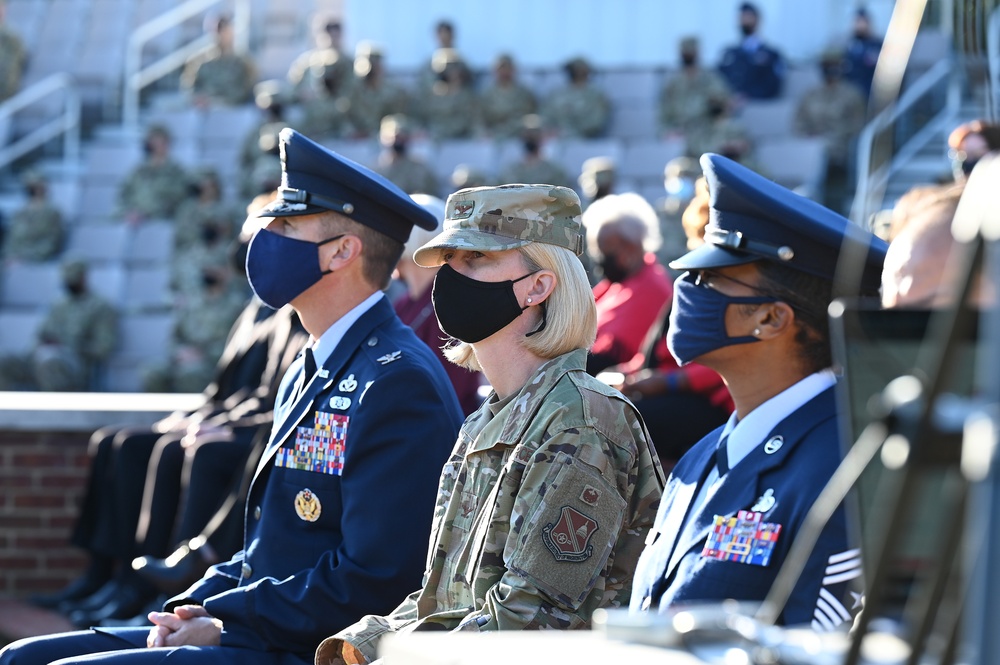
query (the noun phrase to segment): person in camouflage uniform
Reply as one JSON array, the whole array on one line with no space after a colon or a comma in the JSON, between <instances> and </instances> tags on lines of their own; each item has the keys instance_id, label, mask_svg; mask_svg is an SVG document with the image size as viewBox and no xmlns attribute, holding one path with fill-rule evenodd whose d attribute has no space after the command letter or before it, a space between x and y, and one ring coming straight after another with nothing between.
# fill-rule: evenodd
<instances>
[{"instance_id":1,"label":"person in camouflage uniform","mask_svg":"<svg viewBox=\"0 0 1000 665\"><path fill-rule=\"evenodd\" d=\"M802 97L796 110L794 129L797 135L824 138L827 152L827 168L824 204L835 210L840 210L849 192L848 167L855 139L864 125L866 110L866 101L856 85L843 79L844 64L841 52L834 50L823 53L820 66L824 82L808 92Z\"/></svg>"},{"instance_id":2,"label":"person in camouflage uniform","mask_svg":"<svg viewBox=\"0 0 1000 665\"><path fill-rule=\"evenodd\" d=\"M131 222L137 222L147 219L173 219L178 207L188 197L188 178L182 167L170 158L170 134L164 126L154 125L147 130L143 146L147 159L132 171L123 182L118 197L118 215Z\"/></svg>"},{"instance_id":3,"label":"person in camouflage uniform","mask_svg":"<svg viewBox=\"0 0 1000 665\"><path fill-rule=\"evenodd\" d=\"M566 137L593 138L603 136L607 128L610 115L610 102L607 96L589 82L591 70L589 63L582 58L574 58L565 64L564 68L569 81L567 86L552 93L543 106L543 114L547 127Z\"/></svg>"},{"instance_id":4,"label":"person in camouflage uniform","mask_svg":"<svg viewBox=\"0 0 1000 665\"><path fill-rule=\"evenodd\" d=\"M432 139L436 141L470 138L478 122L478 99L472 87L468 69L457 52L452 49L440 49L434 54L433 65L437 78L433 85L423 91L416 101L422 121Z\"/></svg>"},{"instance_id":5,"label":"person in camouflage uniform","mask_svg":"<svg viewBox=\"0 0 1000 665\"><path fill-rule=\"evenodd\" d=\"M533 92L519 82L516 77L516 68L512 57L508 54L502 54L496 58L494 66L494 81L480 93L480 120L485 133L496 139L505 139L516 138L520 131L523 116L537 112L537 100Z\"/></svg>"},{"instance_id":6,"label":"person in camouflage uniform","mask_svg":"<svg viewBox=\"0 0 1000 665\"><path fill-rule=\"evenodd\" d=\"M327 81L333 81L336 88L344 89L349 85L352 71L351 59L343 53L341 42L342 28L339 20L331 16L319 14L313 18L312 27L315 48L303 53L295 59L289 69L287 77L294 97L304 103L319 96L323 96Z\"/></svg>"},{"instance_id":7,"label":"person in camouflage uniform","mask_svg":"<svg viewBox=\"0 0 1000 665\"><path fill-rule=\"evenodd\" d=\"M696 183L702 173L698 161L689 157L683 156L672 159L664 168L664 187L666 196L656 201L654 205L658 217L661 237L663 241L656 253L659 261L664 266L694 248L689 245L682 219L687 208L696 195Z\"/></svg>"},{"instance_id":8,"label":"person in camouflage uniform","mask_svg":"<svg viewBox=\"0 0 1000 665\"><path fill-rule=\"evenodd\" d=\"M586 354L596 330L594 301L578 258L584 245L579 198L570 189L545 185L507 186L461 190L448 198L444 232L416 251L414 261L423 266L441 266L434 285L435 312L444 331L463 340L445 351L451 361L483 372L495 390L480 409L467 419L441 477L422 589L411 594L389 616L368 616L324 641L316 652L316 665L374 661L380 638L389 633L437 629L475 631L588 628L595 609L623 606L630 596L630 578L661 495L663 475L636 410L621 394L585 374Z\"/></svg>"},{"instance_id":9,"label":"person in camouflage uniform","mask_svg":"<svg viewBox=\"0 0 1000 665\"><path fill-rule=\"evenodd\" d=\"M383 117L380 132L380 141L384 149L380 156L376 171L409 194L420 193L437 195L439 191L438 179L427 164L408 155L407 151L410 134L410 123L407 117L399 114Z\"/></svg>"},{"instance_id":10,"label":"person in camouflage uniform","mask_svg":"<svg viewBox=\"0 0 1000 665\"><path fill-rule=\"evenodd\" d=\"M751 144L745 129L740 121L731 116L728 98L719 97L710 99L708 109L709 123L689 131L686 135L686 154L697 160L703 153L718 153L735 160L745 163L751 156Z\"/></svg>"},{"instance_id":11,"label":"person in camouflage uniform","mask_svg":"<svg viewBox=\"0 0 1000 665\"><path fill-rule=\"evenodd\" d=\"M17 92L20 86L20 79L26 63L27 57L23 43L18 35L4 25L6 4L4 0L0 0L0 103ZM4 137L0 135L0 143Z\"/></svg>"},{"instance_id":12,"label":"person in camouflage uniform","mask_svg":"<svg viewBox=\"0 0 1000 665\"><path fill-rule=\"evenodd\" d=\"M245 294L239 294L229 288L230 273L227 264L213 266L204 264L197 272L197 277L201 282L201 289L179 301L173 334L173 346L168 365L147 370L144 380L145 390L153 392L199 392L211 381L230 329L245 305Z\"/></svg>"},{"instance_id":13,"label":"person in camouflage uniform","mask_svg":"<svg viewBox=\"0 0 1000 665\"><path fill-rule=\"evenodd\" d=\"M278 162L280 172L280 159L278 155L279 133L288 124L285 118L285 97L282 93L280 82L266 81L255 85L255 103L261 112L261 120L259 125L248 132L241 147L239 159L239 170L240 196L245 199L251 199L259 193L254 177L254 173L260 163L272 164Z\"/></svg>"},{"instance_id":14,"label":"person in camouflage uniform","mask_svg":"<svg viewBox=\"0 0 1000 665\"><path fill-rule=\"evenodd\" d=\"M407 94L402 88L385 79L383 52L371 42L363 42L358 45L354 62L355 79L350 89L348 112L352 132L355 136L364 137L376 135L380 128L381 119L387 115L406 113L410 102Z\"/></svg>"},{"instance_id":15,"label":"person in camouflage uniform","mask_svg":"<svg viewBox=\"0 0 1000 665\"><path fill-rule=\"evenodd\" d=\"M6 357L0 361L0 389L40 389L46 391L77 391L95 389L100 367L114 349L118 341L117 313L103 298L89 292L86 279L87 271L84 262L72 260L62 266L62 276L66 297L55 303L43 321L37 333L37 346L29 357Z\"/></svg>"},{"instance_id":16,"label":"person in camouflage uniform","mask_svg":"<svg viewBox=\"0 0 1000 665\"><path fill-rule=\"evenodd\" d=\"M65 232L61 213L47 198L47 189L45 180L38 173L29 173L23 179L28 199L26 205L14 213L3 240L2 257L6 262L17 261L39 262L52 259L62 250Z\"/></svg>"},{"instance_id":17,"label":"person in camouflage uniform","mask_svg":"<svg viewBox=\"0 0 1000 665\"><path fill-rule=\"evenodd\" d=\"M351 127L349 115L350 100L339 74L333 70L327 70L326 74L319 81L317 94L302 104L303 117L300 123L301 131L320 141L342 138L350 133Z\"/></svg>"},{"instance_id":18,"label":"person in camouflage uniform","mask_svg":"<svg viewBox=\"0 0 1000 665\"><path fill-rule=\"evenodd\" d=\"M545 158L542 154L544 136L541 127L541 119L536 115L527 115L522 120L522 127L521 138L524 149L524 157L519 161L508 165L499 173L499 181L503 183L547 183L561 186L572 187L572 181L569 175L557 164Z\"/></svg>"},{"instance_id":19,"label":"person in camouflage uniform","mask_svg":"<svg viewBox=\"0 0 1000 665\"><path fill-rule=\"evenodd\" d=\"M197 245L212 243L217 236L227 242L235 239L242 221L236 210L222 200L222 185L217 171L210 167L204 167L195 172L191 187L193 196L184 201L178 209L174 238L174 256L178 257Z\"/></svg>"},{"instance_id":20,"label":"person in camouflage uniform","mask_svg":"<svg viewBox=\"0 0 1000 665\"><path fill-rule=\"evenodd\" d=\"M702 68L699 62L699 44L696 37L686 37L680 41L681 68L664 86L660 94L658 120L661 133L668 136L682 136L693 131L699 131L711 122L709 115L710 100L727 98L730 92L723 78L714 71Z\"/></svg>"},{"instance_id":21,"label":"person in camouflage uniform","mask_svg":"<svg viewBox=\"0 0 1000 665\"><path fill-rule=\"evenodd\" d=\"M216 45L205 54L194 58L187 63L181 77L181 90L192 95L195 105L202 106L217 104L233 106L242 104L250 99L257 76L255 67L250 59L234 52L233 31L230 19L224 15L206 20L206 28L216 35Z\"/></svg>"}]
</instances>

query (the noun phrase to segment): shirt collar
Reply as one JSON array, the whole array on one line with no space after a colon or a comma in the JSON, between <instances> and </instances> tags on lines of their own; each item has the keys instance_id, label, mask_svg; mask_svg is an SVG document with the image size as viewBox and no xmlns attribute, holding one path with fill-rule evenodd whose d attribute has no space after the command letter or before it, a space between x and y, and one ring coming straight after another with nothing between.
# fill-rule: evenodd
<instances>
[{"instance_id":1,"label":"shirt collar","mask_svg":"<svg viewBox=\"0 0 1000 665\"><path fill-rule=\"evenodd\" d=\"M320 338L309 340L317 367L323 367L349 329L359 318L376 304L384 295L382 291L377 291L371 295L340 318L323 333Z\"/></svg>"},{"instance_id":2,"label":"shirt collar","mask_svg":"<svg viewBox=\"0 0 1000 665\"><path fill-rule=\"evenodd\" d=\"M738 420L735 411L731 416L724 429L720 438L729 437L726 444L730 469L734 467L756 447L763 442L763 436L772 431L780 422L809 401L836 383L836 378L832 369L825 369L808 376L771 398L746 415L742 420Z\"/></svg>"}]
</instances>

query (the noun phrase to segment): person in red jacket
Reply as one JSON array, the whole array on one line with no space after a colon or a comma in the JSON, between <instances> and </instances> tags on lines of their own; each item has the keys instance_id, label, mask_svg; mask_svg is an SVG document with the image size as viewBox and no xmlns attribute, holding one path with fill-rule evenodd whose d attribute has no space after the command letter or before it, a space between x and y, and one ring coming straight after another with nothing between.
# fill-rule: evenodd
<instances>
[{"instance_id":1,"label":"person in red jacket","mask_svg":"<svg viewBox=\"0 0 1000 665\"><path fill-rule=\"evenodd\" d=\"M672 282L665 269L658 263L654 254L660 243L659 224L655 210L637 193L606 196L592 203L582 216L587 232L590 252L605 276L594 288L597 311L597 337L588 357L587 371L593 375L611 366L627 362L637 353L664 304L670 302L672 295Z\"/></svg>"}]
</instances>

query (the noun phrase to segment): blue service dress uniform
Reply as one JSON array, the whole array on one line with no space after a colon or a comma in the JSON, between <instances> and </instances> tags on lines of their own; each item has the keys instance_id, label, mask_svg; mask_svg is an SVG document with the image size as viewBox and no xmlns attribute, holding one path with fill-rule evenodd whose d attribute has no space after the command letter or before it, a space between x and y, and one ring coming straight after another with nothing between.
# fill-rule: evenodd
<instances>
[{"instance_id":1,"label":"blue service dress uniform","mask_svg":"<svg viewBox=\"0 0 1000 665\"><path fill-rule=\"evenodd\" d=\"M173 662L254 665L311 663L318 642L367 614L386 614L420 583L440 472L464 418L446 374L431 350L400 322L383 296L353 324L318 374L302 387L303 359L298 359L283 379L271 438L251 485L247 501L244 548L229 561L212 567L201 580L166 604L167 610L184 603L199 604L224 623L220 647L145 649L148 628L106 628L34 640L0 653L2 665L44 665L60 658L104 651L112 652L88 658L88 663L157 663L169 656ZM321 448L324 460L313 454Z\"/></svg>"},{"instance_id":2,"label":"blue service dress uniform","mask_svg":"<svg viewBox=\"0 0 1000 665\"><path fill-rule=\"evenodd\" d=\"M723 426L705 437L679 461L668 480L653 529L648 534L646 548L637 564L630 609L665 612L674 604L731 599L761 602L769 592L808 511L840 462L840 442L833 388L828 388L781 421L745 458L726 473L715 493L691 519L690 526L682 531L690 507L701 484L716 464L716 451ZM841 507L827 524L778 621L786 625L810 624L817 629L830 629L850 619L855 599L847 585L860 575L860 552L849 545L844 511ZM740 511L755 511L760 517L758 528L773 534L775 524L781 527L765 566L761 564L766 546L759 537L751 546L765 545L759 552L750 552L744 561L717 559L719 552L706 549L713 537L716 516L737 517Z\"/></svg>"},{"instance_id":3,"label":"blue service dress uniform","mask_svg":"<svg viewBox=\"0 0 1000 665\"><path fill-rule=\"evenodd\" d=\"M763 43L758 42L753 49L740 46L726 48L719 65L719 71L733 90L751 99L773 99L780 96L784 82L785 66L783 58L779 52Z\"/></svg>"}]
</instances>

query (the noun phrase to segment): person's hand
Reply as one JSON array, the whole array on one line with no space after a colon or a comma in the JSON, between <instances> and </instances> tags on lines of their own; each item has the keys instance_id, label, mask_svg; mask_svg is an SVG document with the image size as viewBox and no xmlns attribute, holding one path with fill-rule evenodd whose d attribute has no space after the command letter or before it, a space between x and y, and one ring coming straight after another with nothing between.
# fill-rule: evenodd
<instances>
[{"instance_id":1,"label":"person's hand","mask_svg":"<svg viewBox=\"0 0 1000 665\"><path fill-rule=\"evenodd\" d=\"M151 630L147 640L147 647L206 646L219 646L221 641L222 623L219 619L210 616L203 607L195 605L185 605L175 608L175 612L152 612L147 616L156 626Z\"/></svg>"},{"instance_id":2,"label":"person's hand","mask_svg":"<svg viewBox=\"0 0 1000 665\"><path fill-rule=\"evenodd\" d=\"M631 399L635 401L643 398L661 394L666 392L666 385L664 381L664 375L659 370L644 369L627 376L623 386L620 390Z\"/></svg>"}]
</instances>

